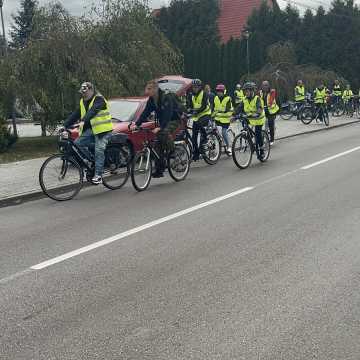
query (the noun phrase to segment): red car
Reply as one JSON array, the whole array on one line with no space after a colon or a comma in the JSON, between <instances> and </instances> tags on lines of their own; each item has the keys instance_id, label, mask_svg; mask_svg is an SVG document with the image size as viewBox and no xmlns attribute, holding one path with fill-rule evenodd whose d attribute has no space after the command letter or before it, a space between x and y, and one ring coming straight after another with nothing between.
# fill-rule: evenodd
<instances>
[{"instance_id":1,"label":"red car","mask_svg":"<svg viewBox=\"0 0 360 360\"><path fill-rule=\"evenodd\" d=\"M139 132L133 132L129 131L128 126L130 122L136 122L145 108L148 98L143 96L141 97L114 97L109 100L110 110L114 120L114 132L127 134L132 150L136 152L142 149L144 139L143 137L143 133ZM162 90L176 93L180 97L186 96L186 93L191 86L191 79L186 78L179 76L165 76L157 79L159 86ZM150 118L148 122L144 123L142 127L155 128L155 120ZM78 128L74 128L71 132L71 137L74 141L78 136Z\"/></svg>"}]
</instances>

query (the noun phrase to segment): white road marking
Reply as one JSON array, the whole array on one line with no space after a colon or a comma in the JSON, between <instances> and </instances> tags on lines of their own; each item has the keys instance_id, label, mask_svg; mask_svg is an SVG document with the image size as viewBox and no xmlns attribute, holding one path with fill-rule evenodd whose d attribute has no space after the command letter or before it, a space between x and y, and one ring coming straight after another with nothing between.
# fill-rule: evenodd
<instances>
[{"instance_id":1,"label":"white road marking","mask_svg":"<svg viewBox=\"0 0 360 360\"><path fill-rule=\"evenodd\" d=\"M335 155L324 159L320 161L313 163L309 165L305 166L302 167L301 170L307 170L312 168L330 161L338 158L349 154L356 151L360 150L360 146L353 148L341 153Z\"/></svg>"},{"instance_id":2,"label":"white road marking","mask_svg":"<svg viewBox=\"0 0 360 360\"><path fill-rule=\"evenodd\" d=\"M150 222L146 224L142 225L121 233L78 249L30 267L31 270L40 270L74 257L79 255L90 251L135 234L164 223L212 205L237 196L252 190L255 188L253 187L247 187L236 191L213 199L169 215Z\"/></svg>"}]
</instances>

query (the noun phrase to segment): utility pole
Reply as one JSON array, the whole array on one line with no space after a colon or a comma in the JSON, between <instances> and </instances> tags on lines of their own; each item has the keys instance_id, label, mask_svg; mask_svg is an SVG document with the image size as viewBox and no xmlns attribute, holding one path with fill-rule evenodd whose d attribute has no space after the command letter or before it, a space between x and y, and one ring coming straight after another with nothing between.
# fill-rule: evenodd
<instances>
[{"instance_id":1,"label":"utility pole","mask_svg":"<svg viewBox=\"0 0 360 360\"><path fill-rule=\"evenodd\" d=\"M249 44L250 32L247 30L246 29L243 33L244 38L246 39L247 55L247 66L248 82L250 79L250 51Z\"/></svg>"}]
</instances>

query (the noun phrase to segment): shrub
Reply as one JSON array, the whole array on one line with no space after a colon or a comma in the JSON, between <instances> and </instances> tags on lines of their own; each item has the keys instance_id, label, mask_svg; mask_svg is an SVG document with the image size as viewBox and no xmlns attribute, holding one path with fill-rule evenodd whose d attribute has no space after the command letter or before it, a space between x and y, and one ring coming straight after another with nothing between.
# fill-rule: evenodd
<instances>
[{"instance_id":1,"label":"shrub","mask_svg":"<svg viewBox=\"0 0 360 360\"><path fill-rule=\"evenodd\" d=\"M17 140L17 137L12 134L9 128L4 120L0 118L0 153L7 151Z\"/></svg>"}]
</instances>

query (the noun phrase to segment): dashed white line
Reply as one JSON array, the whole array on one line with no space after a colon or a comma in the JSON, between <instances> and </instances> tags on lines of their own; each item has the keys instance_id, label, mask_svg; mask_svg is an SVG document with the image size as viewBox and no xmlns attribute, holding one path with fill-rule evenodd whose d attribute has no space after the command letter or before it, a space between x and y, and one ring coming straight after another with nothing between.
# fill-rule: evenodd
<instances>
[{"instance_id":1,"label":"dashed white line","mask_svg":"<svg viewBox=\"0 0 360 360\"><path fill-rule=\"evenodd\" d=\"M343 156L347 155L356 151L360 150L360 146L353 148L346 151L342 152L330 157L324 159L308 165L302 167L301 170L307 170L317 166L325 163Z\"/></svg>"},{"instance_id":2,"label":"dashed white line","mask_svg":"<svg viewBox=\"0 0 360 360\"><path fill-rule=\"evenodd\" d=\"M40 270L74 257L106 245L156 226L204 208L223 201L237 196L250 191L254 189L254 187L247 187L225 195L224 195L177 212L150 222L113 236L86 246L51 259L30 267L31 270Z\"/></svg>"}]
</instances>

